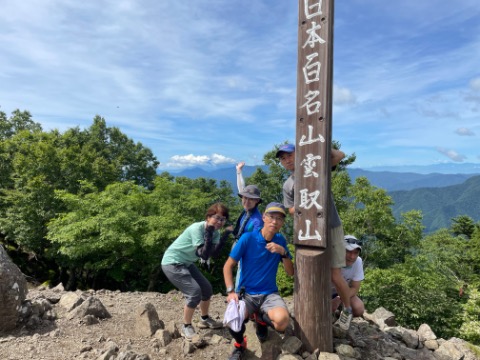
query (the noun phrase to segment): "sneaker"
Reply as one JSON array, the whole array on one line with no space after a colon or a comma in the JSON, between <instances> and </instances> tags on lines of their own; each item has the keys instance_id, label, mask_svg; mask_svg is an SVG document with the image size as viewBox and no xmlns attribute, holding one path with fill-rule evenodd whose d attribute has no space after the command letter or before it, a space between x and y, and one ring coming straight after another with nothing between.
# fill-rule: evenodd
<instances>
[{"instance_id":1,"label":"sneaker","mask_svg":"<svg viewBox=\"0 0 480 360\"><path fill-rule=\"evenodd\" d=\"M345 331L348 331L350 327L351 321L353 317L352 313L346 309L344 309L340 314L340 316L338 320L336 321L334 325L338 326L341 329Z\"/></svg>"},{"instance_id":2,"label":"sneaker","mask_svg":"<svg viewBox=\"0 0 480 360\"><path fill-rule=\"evenodd\" d=\"M234 344L234 350L228 359L229 360L239 360L243 359L247 346L246 338L244 338L244 341L240 344L236 342Z\"/></svg>"},{"instance_id":3,"label":"sneaker","mask_svg":"<svg viewBox=\"0 0 480 360\"><path fill-rule=\"evenodd\" d=\"M335 323L339 318L342 312L341 308L339 308L332 313L332 324L336 324Z\"/></svg>"},{"instance_id":4,"label":"sneaker","mask_svg":"<svg viewBox=\"0 0 480 360\"><path fill-rule=\"evenodd\" d=\"M195 329L191 326L193 325L182 325L181 331L181 335L186 338L184 339L191 340L196 334Z\"/></svg>"},{"instance_id":5,"label":"sneaker","mask_svg":"<svg viewBox=\"0 0 480 360\"><path fill-rule=\"evenodd\" d=\"M260 342L263 342L267 340L268 334L268 327L266 323L264 321L260 320L258 313L255 313L254 315L256 327L256 335Z\"/></svg>"},{"instance_id":6,"label":"sneaker","mask_svg":"<svg viewBox=\"0 0 480 360\"><path fill-rule=\"evenodd\" d=\"M207 328L214 329L222 328L223 327L223 323L222 322L218 322L214 320L210 317L208 317L208 318L204 320L205 319L200 318L200 323L199 321L198 327L203 329Z\"/></svg>"}]
</instances>

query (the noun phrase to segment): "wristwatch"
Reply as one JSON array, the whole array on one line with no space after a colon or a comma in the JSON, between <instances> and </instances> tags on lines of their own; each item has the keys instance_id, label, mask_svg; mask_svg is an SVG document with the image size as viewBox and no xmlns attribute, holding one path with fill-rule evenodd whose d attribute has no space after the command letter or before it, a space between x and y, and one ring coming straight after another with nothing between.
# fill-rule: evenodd
<instances>
[{"instance_id":1,"label":"wristwatch","mask_svg":"<svg viewBox=\"0 0 480 360\"><path fill-rule=\"evenodd\" d=\"M227 287L226 292L229 293L234 291L234 287L232 285L231 287Z\"/></svg>"}]
</instances>

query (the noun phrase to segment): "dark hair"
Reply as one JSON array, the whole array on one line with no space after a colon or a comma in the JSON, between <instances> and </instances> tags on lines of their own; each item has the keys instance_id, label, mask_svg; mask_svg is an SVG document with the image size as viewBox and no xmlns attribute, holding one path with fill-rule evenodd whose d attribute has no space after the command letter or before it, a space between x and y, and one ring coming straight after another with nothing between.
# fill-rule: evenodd
<instances>
[{"instance_id":1,"label":"dark hair","mask_svg":"<svg viewBox=\"0 0 480 360\"><path fill-rule=\"evenodd\" d=\"M227 207L223 204L219 202L211 205L207 210L206 214L206 218L210 217L216 214L220 214L224 216L228 221L229 217L229 211Z\"/></svg>"}]
</instances>

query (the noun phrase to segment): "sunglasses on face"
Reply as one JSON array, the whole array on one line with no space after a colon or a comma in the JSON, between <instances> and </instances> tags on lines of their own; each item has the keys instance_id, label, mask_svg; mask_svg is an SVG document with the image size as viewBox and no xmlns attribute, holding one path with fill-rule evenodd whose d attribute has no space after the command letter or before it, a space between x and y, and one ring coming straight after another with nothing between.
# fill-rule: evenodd
<instances>
[{"instance_id":1,"label":"sunglasses on face","mask_svg":"<svg viewBox=\"0 0 480 360\"><path fill-rule=\"evenodd\" d=\"M350 244L355 244L361 246L363 246L363 241L352 238L346 238L345 241Z\"/></svg>"}]
</instances>

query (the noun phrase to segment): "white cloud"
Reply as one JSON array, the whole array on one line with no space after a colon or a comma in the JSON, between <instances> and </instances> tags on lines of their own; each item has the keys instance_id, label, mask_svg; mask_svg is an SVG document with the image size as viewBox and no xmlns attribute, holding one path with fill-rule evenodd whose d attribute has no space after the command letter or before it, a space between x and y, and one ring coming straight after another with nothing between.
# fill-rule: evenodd
<instances>
[{"instance_id":1,"label":"white cloud","mask_svg":"<svg viewBox=\"0 0 480 360\"><path fill-rule=\"evenodd\" d=\"M235 163L236 161L235 159L229 158L225 156L218 154L214 153L211 158L211 160L212 164L217 165L224 164L228 164Z\"/></svg>"},{"instance_id":2,"label":"white cloud","mask_svg":"<svg viewBox=\"0 0 480 360\"><path fill-rule=\"evenodd\" d=\"M440 153L446 156L452 160L456 162L463 162L466 158L467 157L463 155L458 153L454 150L444 148L440 147L437 147L436 150Z\"/></svg>"},{"instance_id":3,"label":"white cloud","mask_svg":"<svg viewBox=\"0 0 480 360\"><path fill-rule=\"evenodd\" d=\"M164 167L171 168L196 167L194 166L210 166L214 167L219 165L230 164L236 163L236 160L220 154L215 153L210 156L206 155L196 155L192 154L184 155L173 155Z\"/></svg>"},{"instance_id":4,"label":"white cloud","mask_svg":"<svg viewBox=\"0 0 480 360\"><path fill-rule=\"evenodd\" d=\"M471 130L467 128L463 127L461 128L456 129L455 133L458 135L463 136L473 136L476 134Z\"/></svg>"},{"instance_id":5,"label":"white cloud","mask_svg":"<svg viewBox=\"0 0 480 360\"><path fill-rule=\"evenodd\" d=\"M335 85L334 88L333 92L334 96L334 101L335 105L354 105L357 101L357 100L356 96L352 93L350 89L346 88L344 88Z\"/></svg>"},{"instance_id":6,"label":"white cloud","mask_svg":"<svg viewBox=\"0 0 480 360\"><path fill-rule=\"evenodd\" d=\"M480 93L480 77L476 78L475 78L470 81L470 88L475 91L479 91Z\"/></svg>"},{"instance_id":7,"label":"white cloud","mask_svg":"<svg viewBox=\"0 0 480 360\"><path fill-rule=\"evenodd\" d=\"M204 165L209 163L210 159L208 156L204 155L196 156L192 154L187 154L189 155L175 155L171 157L169 163L168 161L167 166L172 167L182 167L195 166Z\"/></svg>"}]
</instances>

